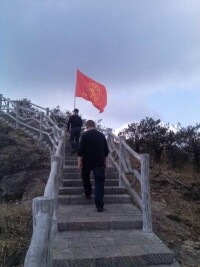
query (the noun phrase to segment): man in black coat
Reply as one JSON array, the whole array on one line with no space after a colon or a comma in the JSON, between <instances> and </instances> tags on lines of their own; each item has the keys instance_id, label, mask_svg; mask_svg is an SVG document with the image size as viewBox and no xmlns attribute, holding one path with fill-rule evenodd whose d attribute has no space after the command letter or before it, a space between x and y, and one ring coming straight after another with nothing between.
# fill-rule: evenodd
<instances>
[{"instance_id":1,"label":"man in black coat","mask_svg":"<svg viewBox=\"0 0 200 267\"><path fill-rule=\"evenodd\" d=\"M95 204L98 212L104 211L104 200L103 202L104 194L105 168L109 151L107 142L105 136L100 132L96 130L95 126L95 122L89 119L86 123L86 127L87 131L82 134L80 141L78 152L78 167L81 168L81 174L83 183L84 191L83 196L88 199L91 198L92 186L90 180L90 172L92 169L93 173L95 182Z\"/></svg>"},{"instance_id":2,"label":"man in black coat","mask_svg":"<svg viewBox=\"0 0 200 267\"><path fill-rule=\"evenodd\" d=\"M74 109L73 113L74 114L70 116L67 126L68 132L70 129L70 142L72 146L72 153L77 152L79 144L80 132L81 134L82 121L81 117L78 115L79 111L78 109Z\"/></svg>"}]
</instances>

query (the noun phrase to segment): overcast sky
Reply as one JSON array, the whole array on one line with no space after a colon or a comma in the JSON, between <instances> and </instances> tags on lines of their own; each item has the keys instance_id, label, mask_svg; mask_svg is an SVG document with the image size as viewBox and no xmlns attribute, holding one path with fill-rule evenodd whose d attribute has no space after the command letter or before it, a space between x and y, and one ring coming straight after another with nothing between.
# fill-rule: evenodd
<instances>
[{"instance_id":1,"label":"overcast sky","mask_svg":"<svg viewBox=\"0 0 200 267\"><path fill-rule=\"evenodd\" d=\"M76 106L85 119L102 119L102 125L115 129L132 122L139 121L147 116L174 124L180 122L183 126L192 125L200 121L200 0L63 0L0 0L0 93L12 99L29 98L33 103L46 107L54 108L59 104L62 110L73 110L76 76L77 68L92 79L107 86L108 102L104 112L100 114L98 110L89 102L81 98L76 98Z\"/></svg>"}]
</instances>

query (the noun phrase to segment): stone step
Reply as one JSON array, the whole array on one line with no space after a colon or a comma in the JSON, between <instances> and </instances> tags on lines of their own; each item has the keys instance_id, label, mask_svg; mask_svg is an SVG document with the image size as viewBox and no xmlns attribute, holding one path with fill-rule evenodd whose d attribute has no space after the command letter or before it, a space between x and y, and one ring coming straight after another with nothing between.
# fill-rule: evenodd
<instances>
[{"instance_id":1,"label":"stone step","mask_svg":"<svg viewBox=\"0 0 200 267\"><path fill-rule=\"evenodd\" d=\"M142 215L140 211L131 203L105 203L104 207L106 207L104 211L100 213L96 211L95 205L85 205L81 204L71 205L66 205L60 204L58 211L58 230L60 231L71 230L76 231L99 230L134 229L142 229Z\"/></svg>"},{"instance_id":2,"label":"stone step","mask_svg":"<svg viewBox=\"0 0 200 267\"><path fill-rule=\"evenodd\" d=\"M69 153L65 153L65 158L71 160L75 160L76 158L76 161L78 157L77 154L71 154L71 152Z\"/></svg>"},{"instance_id":3,"label":"stone step","mask_svg":"<svg viewBox=\"0 0 200 267\"><path fill-rule=\"evenodd\" d=\"M59 195L58 198L58 203L61 204L94 204L94 196L93 194L91 199L85 199L82 195L67 195L69 196L63 195ZM105 194L104 197L104 203L127 203L131 202L131 199L129 195L127 194L115 194L117 195L109 194Z\"/></svg>"},{"instance_id":4,"label":"stone step","mask_svg":"<svg viewBox=\"0 0 200 267\"><path fill-rule=\"evenodd\" d=\"M80 170L77 165L75 166L70 166L72 165L67 166L65 165L63 170L65 174L66 173L80 173ZM106 167L106 172L111 172L109 173L114 172L116 173L116 168L114 167L108 167L107 169Z\"/></svg>"},{"instance_id":5,"label":"stone step","mask_svg":"<svg viewBox=\"0 0 200 267\"><path fill-rule=\"evenodd\" d=\"M80 172L78 173L64 173L63 175L63 179L81 179L81 175ZM119 174L117 172L113 173L115 172L111 173L107 172L105 174L105 179L119 179ZM90 179L91 177L93 180L94 175L93 177L93 172L91 171Z\"/></svg>"},{"instance_id":6,"label":"stone step","mask_svg":"<svg viewBox=\"0 0 200 267\"><path fill-rule=\"evenodd\" d=\"M65 158L68 159L77 159L78 158L78 154L77 153L73 153L72 155L71 151L72 153L72 148L68 149L65 153Z\"/></svg>"},{"instance_id":7,"label":"stone step","mask_svg":"<svg viewBox=\"0 0 200 267\"><path fill-rule=\"evenodd\" d=\"M70 187L68 186L72 187L81 186L84 184L82 184L82 180L80 179L64 179L63 182L63 187ZM106 179L104 185L107 186L117 186L119 185L119 181L116 179ZM94 181L95 180L91 179L91 183L94 187Z\"/></svg>"},{"instance_id":8,"label":"stone step","mask_svg":"<svg viewBox=\"0 0 200 267\"><path fill-rule=\"evenodd\" d=\"M83 187L64 187L59 189L59 195L71 195L80 194L80 196L83 192ZM106 187L104 188L105 192L105 194L123 194L127 193L126 189L125 188L121 188L117 186L115 187Z\"/></svg>"},{"instance_id":9,"label":"stone step","mask_svg":"<svg viewBox=\"0 0 200 267\"><path fill-rule=\"evenodd\" d=\"M68 159L77 159L78 157L77 153L73 153L72 155L71 151L72 153L72 149L71 149L66 152L68 153L65 153L65 158Z\"/></svg>"},{"instance_id":10,"label":"stone step","mask_svg":"<svg viewBox=\"0 0 200 267\"><path fill-rule=\"evenodd\" d=\"M74 158L70 157L69 157L65 155L66 159L65 160L65 165L68 166L74 166L72 167L77 166L78 158L77 156L72 157Z\"/></svg>"},{"instance_id":11,"label":"stone step","mask_svg":"<svg viewBox=\"0 0 200 267\"><path fill-rule=\"evenodd\" d=\"M79 266L84 267L88 266L95 267L138 267L142 266L145 267L152 265L167 264L172 267L174 262L174 255L172 251L168 249L158 237L153 233L148 234L144 233L140 230L122 230L124 231L117 230L111 231L85 231L84 232L78 231L59 232L55 237L53 251L53 267L64 267Z\"/></svg>"},{"instance_id":12,"label":"stone step","mask_svg":"<svg viewBox=\"0 0 200 267\"><path fill-rule=\"evenodd\" d=\"M72 165L72 166L77 165L77 157L72 159L67 158L65 161L65 165L67 166Z\"/></svg>"}]
</instances>

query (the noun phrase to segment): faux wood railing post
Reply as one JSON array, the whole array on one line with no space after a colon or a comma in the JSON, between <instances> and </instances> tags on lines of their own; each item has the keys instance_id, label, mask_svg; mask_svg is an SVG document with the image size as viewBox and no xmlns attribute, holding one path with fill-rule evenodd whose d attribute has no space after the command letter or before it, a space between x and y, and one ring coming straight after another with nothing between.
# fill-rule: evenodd
<instances>
[{"instance_id":1,"label":"faux wood railing post","mask_svg":"<svg viewBox=\"0 0 200 267\"><path fill-rule=\"evenodd\" d=\"M54 163L56 163L57 169L54 170L56 174L56 179L54 179L54 195L53 197L55 198L58 192L59 187L61 186L61 182L59 178L60 178L59 175L60 170L61 166L61 156L56 156L54 154L51 158L52 165L53 167Z\"/></svg>"},{"instance_id":2,"label":"faux wood railing post","mask_svg":"<svg viewBox=\"0 0 200 267\"><path fill-rule=\"evenodd\" d=\"M108 129L108 136L107 140L109 147L112 147L112 140L111 139L113 138L111 134L112 130L110 129ZM112 165L111 161L108 156L107 162L107 166L109 167L113 166Z\"/></svg>"},{"instance_id":3,"label":"faux wood railing post","mask_svg":"<svg viewBox=\"0 0 200 267\"><path fill-rule=\"evenodd\" d=\"M60 171L61 163L61 156L52 156L52 160L56 162L57 162L57 173L54 180L54 211L53 218L52 233L52 237L53 239L55 235L58 231L57 224L57 220L58 202L58 195L59 187L62 186L62 182L61 178L62 178Z\"/></svg>"},{"instance_id":4,"label":"faux wood railing post","mask_svg":"<svg viewBox=\"0 0 200 267\"><path fill-rule=\"evenodd\" d=\"M147 154L142 154L140 155L141 165L141 191L142 195L143 217L143 231L146 232L152 232L152 226L151 207L150 191L149 172L149 155Z\"/></svg>"},{"instance_id":5,"label":"faux wood railing post","mask_svg":"<svg viewBox=\"0 0 200 267\"><path fill-rule=\"evenodd\" d=\"M66 128L64 127L62 127L60 138L59 140L63 142L62 147L60 153L61 159L61 163L60 168L61 176L63 175L63 171L65 163L65 153L66 137Z\"/></svg>"},{"instance_id":6,"label":"faux wood railing post","mask_svg":"<svg viewBox=\"0 0 200 267\"><path fill-rule=\"evenodd\" d=\"M9 109L10 99L8 97L7 102L7 107L6 108L8 114L10 110Z\"/></svg>"},{"instance_id":7,"label":"faux wood railing post","mask_svg":"<svg viewBox=\"0 0 200 267\"><path fill-rule=\"evenodd\" d=\"M0 112L2 109L3 97L2 93L1 95L0 93Z\"/></svg>"},{"instance_id":8,"label":"faux wood railing post","mask_svg":"<svg viewBox=\"0 0 200 267\"><path fill-rule=\"evenodd\" d=\"M39 139L41 141L43 137L42 133L42 129L43 117L43 112L40 112L40 126Z\"/></svg>"},{"instance_id":9,"label":"faux wood railing post","mask_svg":"<svg viewBox=\"0 0 200 267\"><path fill-rule=\"evenodd\" d=\"M47 197L51 197L55 198L56 194L56 190L58 190L59 186L59 182L57 178L58 178L58 171L61 158L62 157L53 155L51 158L51 169L48 181L44 191L44 196Z\"/></svg>"},{"instance_id":10,"label":"faux wood railing post","mask_svg":"<svg viewBox=\"0 0 200 267\"><path fill-rule=\"evenodd\" d=\"M67 128L63 127L63 137L61 137L65 140L63 140L64 144L63 144L62 159L62 176L63 174L65 163L65 155L66 141L66 129Z\"/></svg>"},{"instance_id":11,"label":"faux wood railing post","mask_svg":"<svg viewBox=\"0 0 200 267\"><path fill-rule=\"evenodd\" d=\"M16 103L16 129L20 128L19 127L19 105L17 101Z\"/></svg>"},{"instance_id":12,"label":"faux wood railing post","mask_svg":"<svg viewBox=\"0 0 200 267\"><path fill-rule=\"evenodd\" d=\"M46 108L46 115L49 116L49 108Z\"/></svg>"},{"instance_id":13,"label":"faux wood railing post","mask_svg":"<svg viewBox=\"0 0 200 267\"><path fill-rule=\"evenodd\" d=\"M33 218L33 233L31 242L28 251L26 255L24 267L52 267L52 244L51 237L50 232L51 234L52 220L54 208L54 200L49 198L43 197L35 197L32 202Z\"/></svg>"},{"instance_id":14,"label":"faux wood railing post","mask_svg":"<svg viewBox=\"0 0 200 267\"><path fill-rule=\"evenodd\" d=\"M58 200L57 198L59 187L61 184L60 170L61 162L61 156L57 156L53 155L51 158L51 170L49 178L47 184L45 188L44 195L46 197L52 197L54 200L54 212L53 216L52 233L51 231L52 237L53 237L57 231L57 210Z\"/></svg>"},{"instance_id":15,"label":"faux wood railing post","mask_svg":"<svg viewBox=\"0 0 200 267\"><path fill-rule=\"evenodd\" d=\"M119 141L119 185L120 187L125 185L124 184L122 177L123 172L123 168L122 159L125 158L125 149L122 143L122 140L125 140L125 137L124 136L120 136L119 139L120 143Z\"/></svg>"}]
</instances>

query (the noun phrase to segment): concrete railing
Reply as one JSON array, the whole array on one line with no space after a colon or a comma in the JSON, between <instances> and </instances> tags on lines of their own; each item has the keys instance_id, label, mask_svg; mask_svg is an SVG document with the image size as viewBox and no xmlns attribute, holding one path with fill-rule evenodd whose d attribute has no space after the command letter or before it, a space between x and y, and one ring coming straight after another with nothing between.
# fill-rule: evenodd
<instances>
[{"instance_id":1,"label":"concrete railing","mask_svg":"<svg viewBox=\"0 0 200 267\"><path fill-rule=\"evenodd\" d=\"M0 112L7 114L15 123L16 128L24 127L33 131L37 134L38 140L42 141L46 135L52 146L53 155L54 154L58 144L59 138L61 134L61 129L58 125L56 118L59 118L59 116L47 108L44 108L32 103L29 101L25 100L13 101L8 98L3 97L0 93ZM65 124L62 124L62 128L66 126Z\"/></svg>"},{"instance_id":2,"label":"concrete railing","mask_svg":"<svg viewBox=\"0 0 200 267\"><path fill-rule=\"evenodd\" d=\"M57 231L57 210L58 196L59 186L61 185L61 181L65 159L65 131L63 128L55 155L52 156L51 167L50 173L44 193L44 196L34 198L32 203L33 217L33 233L30 245L26 255L25 260L24 267L47 267L52 266L52 248L54 237Z\"/></svg>"},{"instance_id":3,"label":"concrete railing","mask_svg":"<svg viewBox=\"0 0 200 267\"><path fill-rule=\"evenodd\" d=\"M107 140L110 152L109 155L109 159L110 163L116 167L119 173L119 186L123 186L126 187L132 197L141 210L143 217L143 232L152 232L152 224L151 207L150 192L149 169L149 154L138 154L127 144L124 136L119 137L113 134L111 130L107 129L99 129L107 136Z\"/></svg>"}]
</instances>

